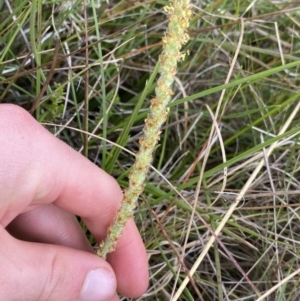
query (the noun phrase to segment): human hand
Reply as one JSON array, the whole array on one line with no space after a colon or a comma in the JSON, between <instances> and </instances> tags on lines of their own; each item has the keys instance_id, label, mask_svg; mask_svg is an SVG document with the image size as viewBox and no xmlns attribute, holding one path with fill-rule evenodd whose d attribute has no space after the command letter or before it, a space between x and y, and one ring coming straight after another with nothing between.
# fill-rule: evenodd
<instances>
[{"instance_id":1,"label":"human hand","mask_svg":"<svg viewBox=\"0 0 300 301\"><path fill-rule=\"evenodd\" d=\"M116 251L107 257L107 262L95 255L74 215L79 215L96 239L100 241L105 238L107 227L111 224L122 199L122 192L114 179L50 133L39 124L24 110L14 105L0 104L0 111L0 262L1 269L0 278L0 300L37 301L53 300L58 301L69 301L80 300L84 301L119 300L115 290L128 297L137 297L147 290L148 280L147 257L142 240L133 220L129 221L117 245Z\"/></svg>"}]
</instances>

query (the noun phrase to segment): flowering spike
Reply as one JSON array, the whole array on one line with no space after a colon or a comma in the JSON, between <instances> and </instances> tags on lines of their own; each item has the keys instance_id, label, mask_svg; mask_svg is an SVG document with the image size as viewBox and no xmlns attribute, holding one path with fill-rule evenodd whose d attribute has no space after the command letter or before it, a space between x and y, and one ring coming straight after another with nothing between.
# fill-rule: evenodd
<instances>
[{"instance_id":1,"label":"flowering spike","mask_svg":"<svg viewBox=\"0 0 300 301\"><path fill-rule=\"evenodd\" d=\"M129 186L124 192L124 197L121 206L113 223L108 230L108 234L104 242L100 244L97 254L102 257L105 258L108 253L114 251L118 239L121 235L127 221L132 218L134 209L139 196L144 190L145 180L152 161L152 154L160 136L162 124L166 121L168 110L167 105L170 100L173 93L171 89L177 69L177 63L183 60L185 55L180 52L181 47L186 44L189 38L188 34L186 33L191 15L190 4L190 0L170 0L170 4L164 8L168 15L169 22L167 32L163 39L163 50L159 58L160 74L155 91L156 97L151 100L150 112L145 121L145 125L143 130L144 136L139 140L140 148L136 156L136 159L129 176Z\"/></svg>"}]
</instances>

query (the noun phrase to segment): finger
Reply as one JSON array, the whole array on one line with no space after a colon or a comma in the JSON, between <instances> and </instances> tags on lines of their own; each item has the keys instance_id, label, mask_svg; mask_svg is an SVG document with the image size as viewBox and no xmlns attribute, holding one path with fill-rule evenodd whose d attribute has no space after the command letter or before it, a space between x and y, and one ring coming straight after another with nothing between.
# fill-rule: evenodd
<instances>
[{"instance_id":1,"label":"finger","mask_svg":"<svg viewBox=\"0 0 300 301\"><path fill-rule=\"evenodd\" d=\"M115 297L116 280L112 269L107 262L87 252L72 249L65 247L20 241L10 236L1 226L0 231L1 240L0 249L0 257L1 267L0 280L1 284L0 299L9 301L16 300L21 300L28 301L37 300L41 301L56 300L75 301L73 300L89 301L116 300Z\"/></svg>"},{"instance_id":2,"label":"finger","mask_svg":"<svg viewBox=\"0 0 300 301\"><path fill-rule=\"evenodd\" d=\"M91 252L93 252L92 248L75 216L51 204L40 206L28 212L19 215L8 225L7 229L16 238L27 241L61 245L80 250Z\"/></svg>"},{"instance_id":3,"label":"finger","mask_svg":"<svg viewBox=\"0 0 300 301\"><path fill-rule=\"evenodd\" d=\"M108 227L111 223L120 205L123 195L117 182L111 177L64 143L57 139L40 125L26 112L20 108L10 105L0 105L0 127L11 133L9 142L6 148L0 148L1 169L0 174L0 185L1 191L0 202L4 204L0 209L0 221L5 226L27 207L50 203L76 215L82 216L88 227L98 241L104 239ZM117 246L120 250L110 256L110 260L117 266L124 267L117 269L116 274L118 281L124 289L124 295L136 294L143 291L148 284L146 252L143 243L133 222L129 222L122 237ZM125 267L124 260L134 263L129 270ZM5 139L6 135L0 130L0 141ZM137 288L136 282L142 286Z\"/></svg>"},{"instance_id":4,"label":"finger","mask_svg":"<svg viewBox=\"0 0 300 301\"><path fill-rule=\"evenodd\" d=\"M8 225L9 232L19 239L28 241L62 245L77 249L83 250L91 252L93 251L76 218L63 210L50 204L41 206L28 212L21 214ZM146 255L144 251L144 247L134 246L134 242L123 241L121 237L118 246L117 251L108 256L108 260L115 272L118 278L129 280L125 282L121 280L118 284L117 289L120 293L134 298L139 296L147 289L147 285L146 281L140 280L148 277L148 272L141 266L136 266L147 260ZM135 289L128 287L128 283L135 282ZM133 225L133 232L137 228ZM139 276L136 280L136 271ZM130 221L129 228L132 226Z\"/></svg>"},{"instance_id":5,"label":"finger","mask_svg":"<svg viewBox=\"0 0 300 301\"><path fill-rule=\"evenodd\" d=\"M145 263L147 263L147 255L142 240L139 235L138 231L132 219L123 231L123 234L118 241L116 251L110 254L108 254L107 259L110 264L113 268L118 279L126 279L126 281L121 281L117 283L117 291L124 295L135 299L145 293L148 287L148 267L145 268ZM138 237L139 239L134 238L132 237Z\"/></svg>"},{"instance_id":6,"label":"finger","mask_svg":"<svg viewBox=\"0 0 300 301\"><path fill-rule=\"evenodd\" d=\"M119 298L117 293L108 301L120 301L120 298Z\"/></svg>"}]
</instances>

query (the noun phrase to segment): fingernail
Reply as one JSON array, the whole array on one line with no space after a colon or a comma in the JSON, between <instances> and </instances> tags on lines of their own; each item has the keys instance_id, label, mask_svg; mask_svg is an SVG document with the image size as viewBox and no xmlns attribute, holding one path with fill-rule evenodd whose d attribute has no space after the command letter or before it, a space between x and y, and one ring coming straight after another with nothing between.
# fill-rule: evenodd
<instances>
[{"instance_id":1,"label":"fingernail","mask_svg":"<svg viewBox=\"0 0 300 301\"><path fill-rule=\"evenodd\" d=\"M80 296L80 301L104 301L113 296L115 289L115 281L113 275L109 271L105 269L100 268L90 271L87 275Z\"/></svg>"}]
</instances>

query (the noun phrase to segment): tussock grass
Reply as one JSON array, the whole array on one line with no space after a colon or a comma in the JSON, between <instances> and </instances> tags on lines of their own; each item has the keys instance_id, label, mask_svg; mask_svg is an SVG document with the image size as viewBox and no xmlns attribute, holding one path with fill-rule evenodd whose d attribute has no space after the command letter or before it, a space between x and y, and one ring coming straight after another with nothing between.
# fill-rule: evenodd
<instances>
[{"instance_id":1,"label":"tussock grass","mask_svg":"<svg viewBox=\"0 0 300 301\"><path fill-rule=\"evenodd\" d=\"M299 13L300 5L299 1L237 1L194 1L190 32L191 40L184 48L190 53L181 64L174 87L175 93L161 139L145 189L136 211L135 218L148 251L151 281L148 293L139 300L171 300L187 277L188 282L178 300L268 300L291 301L299 299L299 224L300 166L299 73L300 60ZM34 115L42 123L48 123L48 129L115 177L123 188L127 186L127 179L150 102L154 94L158 55L161 51L161 40L167 25L163 7L168 1L111 1L89 0L85 10L83 1L36 0L29 2L18 0L12 1L4 0L0 14L0 102L15 103L29 110L35 106ZM262 160L263 165L250 183L249 179ZM217 240L213 232L220 230Z\"/></svg>"}]
</instances>

